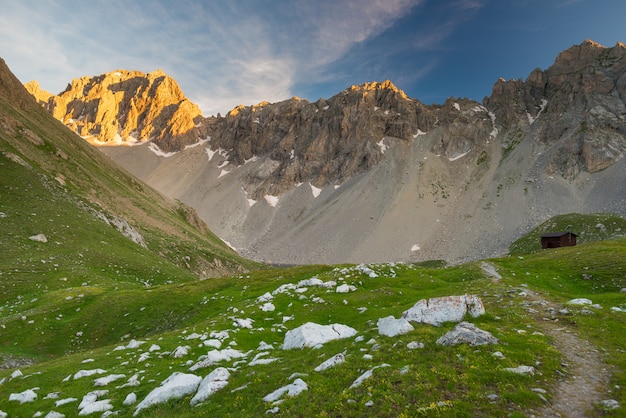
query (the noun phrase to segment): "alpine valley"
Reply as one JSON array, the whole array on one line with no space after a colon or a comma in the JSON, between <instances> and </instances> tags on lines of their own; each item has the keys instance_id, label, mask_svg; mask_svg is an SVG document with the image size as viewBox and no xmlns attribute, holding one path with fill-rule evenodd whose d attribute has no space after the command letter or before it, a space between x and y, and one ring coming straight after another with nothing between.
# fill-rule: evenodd
<instances>
[{"instance_id":1,"label":"alpine valley","mask_svg":"<svg viewBox=\"0 0 626 418\"><path fill-rule=\"evenodd\" d=\"M626 212L626 47L620 43L609 49L587 40L561 53L547 70L536 69L524 80L497 80L490 95L481 102L451 97L443 105L427 105L406 95L389 80L350 87L330 98L311 102L297 97L281 102L236 107L226 115L203 117L197 106L187 100L174 80L159 70L148 74L120 70L98 76L75 79L58 96L42 91L34 81L25 86L52 115L155 189L194 208L212 231L247 258L278 264L444 260L455 263L504 253L509 244L536 225L559 213Z\"/></svg>"},{"instance_id":2,"label":"alpine valley","mask_svg":"<svg viewBox=\"0 0 626 418\"><path fill-rule=\"evenodd\" d=\"M561 53L549 69L533 71L526 80L497 81L484 103L458 98L430 106L409 97L390 81L365 83L313 103L302 99L237 107L226 114L206 117L184 95L175 81L160 70L148 74L123 70L74 80L58 96L42 91L35 81L23 85L0 59L0 417L199 417L319 416L324 417L626 417L626 237L626 47L620 43L609 49L587 40ZM541 234L567 230L577 233L577 246L540 250Z\"/></svg>"}]
</instances>

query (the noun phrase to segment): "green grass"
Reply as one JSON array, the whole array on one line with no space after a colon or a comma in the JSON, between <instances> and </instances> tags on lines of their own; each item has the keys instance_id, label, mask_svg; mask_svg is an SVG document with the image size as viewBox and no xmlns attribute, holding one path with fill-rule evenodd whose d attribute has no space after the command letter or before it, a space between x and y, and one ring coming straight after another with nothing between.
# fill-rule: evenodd
<instances>
[{"instance_id":1,"label":"green grass","mask_svg":"<svg viewBox=\"0 0 626 418\"><path fill-rule=\"evenodd\" d=\"M476 263L439 269L404 264L370 266L380 276L372 279L351 266L311 266L259 271L228 278L153 286L149 289L135 285L120 290L93 288L82 289L83 299L64 300L64 291L39 299L39 315L32 326L24 326L21 318L6 322L1 338L11 329L21 329L19 348L28 352L28 344L36 345L41 335L35 325L61 311L68 322L56 330L62 334L56 344L69 337L73 342L65 356L50 345L52 359L21 369L28 378L8 381L2 385L3 394L17 393L38 385L39 401L20 406L0 396L0 410L30 416L38 411L56 410L71 416L77 414L77 402L55 408L52 400L41 400L48 392L61 391L60 397L79 397L94 389L93 377L62 382L63 378L81 369L104 368L108 373L142 374L141 386L116 390L126 379L110 384L108 396L121 416L130 416L135 408L121 405L127 393L135 392L140 400L174 371L187 372L188 365L210 349L200 346L200 340L184 340L189 334L228 330L230 334L222 348L234 340L236 349L249 353L244 363L226 362L218 364L232 369L229 384L201 406L191 409L187 398L151 408L140 416L260 416L273 407L261 398L289 382L293 373L300 373L310 389L279 404L280 416L506 416L543 405L533 388L548 389L548 397L562 368L560 354L552 348L550 338L542 334L541 322L527 312L521 290L527 288L543 293L548 299L563 303L574 297L587 297L604 306L592 316L575 312L560 319L572 325L581 336L596 341L602 336L602 348L614 370L612 385L625 386L626 356L622 353L626 314L610 311L610 307L625 303L621 288L626 286L626 241L592 243L538 254L490 260L504 277L498 284L485 277ZM389 314L397 317L421 298L467 293L479 294L486 306L487 314L470 321L498 337L499 345L478 347L440 347L434 342L454 325L449 323L439 327L418 324L411 333L393 338L378 335L376 320ZM325 324L337 322L354 327L362 338L333 341L318 349L280 350L285 331L310 321ZM274 298L275 312L261 312L256 298L285 284L313 277L356 285L357 290L343 295L313 286L301 294L277 294ZM248 366L262 340L274 346L267 356L280 359L268 365ZM347 362L322 372L312 371L322 361L343 351ZM501 369L532 364L539 372L534 376L516 376ZM351 383L365 371L385 363L390 367L377 368L361 386L350 390ZM147 341L140 349L113 351L114 346L127 343L132 338ZM165 353L181 345L190 345L190 354L177 360ZM233 318L253 318L254 330L234 328ZM137 360L154 343L162 347L144 363ZM89 324L81 338L70 338L81 323ZM412 341L424 342L424 349L411 350L405 347ZM196 371L202 378L216 366ZM506 359L496 359L491 354L501 350ZM14 315L23 314L22 305L14 307ZM616 400L626 403L623 394L615 393ZM81 364L86 357L94 359L94 363ZM11 371L0 372L0 378L9 376ZM584 280L582 273L591 274L592 279ZM498 395L493 402L486 395ZM317 296L325 302L312 302ZM294 318L283 323L283 316Z\"/></svg>"}]
</instances>

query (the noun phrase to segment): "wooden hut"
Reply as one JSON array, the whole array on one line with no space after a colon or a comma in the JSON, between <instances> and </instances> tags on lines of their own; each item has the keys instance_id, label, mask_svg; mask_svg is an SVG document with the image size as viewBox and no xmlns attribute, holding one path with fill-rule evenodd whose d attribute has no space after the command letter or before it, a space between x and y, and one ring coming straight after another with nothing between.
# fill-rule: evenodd
<instances>
[{"instance_id":1,"label":"wooden hut","mask_svg":"<svg viewBox=\"0 0 626 418\"><path fill-rule=\"evenodd\" d=\"M569 246L576 246L576 239L577 235L571 232L567 231L565 232L558 232L543 234L541 237L541 245L542 249L555 248Z\"/></svg>"}]
</instances>

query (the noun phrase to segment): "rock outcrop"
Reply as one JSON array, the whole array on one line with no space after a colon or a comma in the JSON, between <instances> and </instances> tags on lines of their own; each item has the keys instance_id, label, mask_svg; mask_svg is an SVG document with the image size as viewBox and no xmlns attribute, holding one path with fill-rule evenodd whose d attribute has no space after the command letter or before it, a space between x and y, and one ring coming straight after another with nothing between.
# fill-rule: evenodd
<instances>
[{"instance_id":1,"label":"rock outcrop","mask_svg":"<svg viewBox=\"0 0 626 418\"><path fill-rule=\"evenodd\" d=\"M548 174L559 174L572 181L581 171L593 173L607 168L622 158L626 152L626 46L620 42L611 48L606 48L592 41L587 40L580 45L575 45L558 55L553 65L545 71L536 68L525 80L499 80L494 86L491 97L485 98L483 104L494 112L499 120L503 122L509 129L515 127L526 128L536 123L535 140L555 147L551 150L546 170ZM516 138L512 136L507 146L515 145Z\"/></svg>"}]
</instances>

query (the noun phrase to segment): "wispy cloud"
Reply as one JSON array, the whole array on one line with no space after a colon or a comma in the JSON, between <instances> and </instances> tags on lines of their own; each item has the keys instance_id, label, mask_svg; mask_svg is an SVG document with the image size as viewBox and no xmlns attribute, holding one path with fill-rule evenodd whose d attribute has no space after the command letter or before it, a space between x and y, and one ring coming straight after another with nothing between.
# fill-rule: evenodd
<instances>
[{"instance_id":1,"label":"wispy cloud","mask_svg":"<svg viewBox=\"0 0 626 418\"><path fill-rule=\"evenodd\" d=\"M351 47L381 33L392 25L398 19L410 12L411 8L419 4L421 0L375 0L367 1L350 0L346 1L332 1L326 2L320 7L318 2L313 3L309 2L301 6L300 14L311 16L310 21L313 26L311 33L311 45L312 59L319 65L324 65L337 59Z\"/></svg>"}]
</instances>

